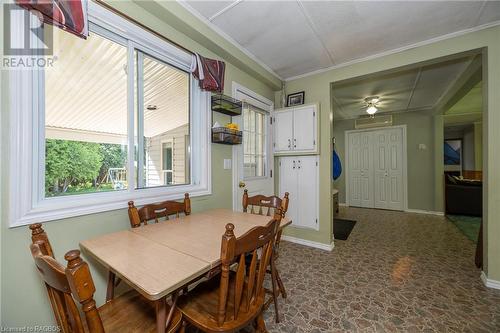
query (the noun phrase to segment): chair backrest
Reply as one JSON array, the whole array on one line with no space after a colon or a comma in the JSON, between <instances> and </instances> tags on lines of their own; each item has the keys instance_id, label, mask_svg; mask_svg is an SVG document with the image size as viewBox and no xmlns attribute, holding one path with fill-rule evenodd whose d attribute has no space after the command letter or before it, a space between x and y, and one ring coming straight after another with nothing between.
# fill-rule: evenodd
<instances>
[{"instance_id":1,"label":"chair backrest","mask_svg":"<svg viewBox=\"0 0 500 333\"><path fill-rule=\"evenodd\" d=\"M281 215L276 214L270 222L265 226L253 228L237 239L234 234L234 225L230 223L226 225L226 229L225 233L222 237L221 252L221 275L219 297L217 313L217 322L221 327L225 322L237 320L243 306L245 312L251 311L255 311L255 316L259 313L264 303L264 288L263 283L266 269L269 264L275 238L276 231L281 219ZM230 274L230 267L237 261L238 266L235 274ZM228 302L233 303L234 313L227 314L228 306ZM235 286L231 294L235 297L231 300L227 300L230 294L229 286ZM248 268L246 264L246 255L252 256ZM235 279L234 283L231 283L230 279Z\"/></svg>"},{"instance_id":2,"label":"chair backrest","mask_svg":"<svg viewBox=\"0 0 500 333\"><path fill-rule=\"evenodd\" d=\"M81 259L79 250L73 250L66 253L67 267L62 265L51 256L44 253L44 241L36 240L30 246L31 252L38 270L45 283L56 321L62 332L80 333L84 333L84 326L78 309L75 302L75 298L80 303L90 332L95 332L100 333L104 331L101 319L97 310L93 296L95 292L95 287L89 269L88 264Z\"/></svg>"},{"instance_id":3,"label":"chair backrest","mask_svg":"<svg viewBox=\"0 0 500 333\"><path fill-rule=\"evenodd\" d=\"M138 227L142 224L147 225L149 221L154 221L154 223L158 223L160 218L164 218L165 220L169 220L169 216L175 215L178 218L182 212L186 215L190 215L191 211L191 206L189 194L185 193L183 202L171 201L167 201L146 205L140 208L136 208L133 201L128 201L128 211L130 223L132 228Z\"/></svg>"},{"instance_id":4,"label":"chair backrest","mask_svg":"<svg viewBox=\"0 0 500 333\"><path fill-rule=\"evenodd\" d=\"M54 255L50 242L46 233L42 227L42 224L38 223L33 224L29 225L29 230L30 228L31 232L32 243L39 243L41 252L45 255L52 256L50 257L54 258Z\"/></svg>"},{"instance_id":5,"label":"chair backrest","mask_svg":"<svg viewBox=\"0 0 500 333\"><path fill-rule=\"evenodd\" d=\"M284 217L286 213L288 208L289 198L289 194L287 191L283 199L276 196L270 196L258 195L250 197L248 196L248 192L245 188L242 201L243 208L243 212L248 212L254 214L262 215L271 216L275 215L279 210L282 217Z\"/></svg>"}]
</instances>

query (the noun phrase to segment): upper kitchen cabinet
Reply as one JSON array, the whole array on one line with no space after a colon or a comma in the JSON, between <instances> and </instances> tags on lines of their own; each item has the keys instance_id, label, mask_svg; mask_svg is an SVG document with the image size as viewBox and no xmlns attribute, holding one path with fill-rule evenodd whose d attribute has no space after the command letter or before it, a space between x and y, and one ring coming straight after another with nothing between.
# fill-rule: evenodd
<instances>
[{"instance_id":1,"label":"upper kitchen cabinet","mask_svg":"<svg viewBox=\"0 0 500 333\"><path fill-rule=\"evenodd\" d=\"M273 132L274 130L274 142L273 146L275 155L294 155L315 154L319 154L319 141L318 128L319 110L318 103L298 106L275 110Z\"/></svg>"}]
</instances>

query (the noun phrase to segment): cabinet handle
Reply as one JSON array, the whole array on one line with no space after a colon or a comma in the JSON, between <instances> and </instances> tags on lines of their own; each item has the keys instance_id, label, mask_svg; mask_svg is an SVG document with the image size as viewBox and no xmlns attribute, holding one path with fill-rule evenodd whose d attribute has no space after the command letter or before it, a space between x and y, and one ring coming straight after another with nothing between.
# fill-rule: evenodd
<instances>
[{"instance_id":1,"label":"cabinet handle","mask_svg":"<svg viewBox=\"0 0 500 333\"><path fill-rule=\"evenodd\" d=\"M288 139L288 147L290 150L291 146L291 141L292 140Z\"/></svg>"},{"instance_id":2,"label":"cabinet handle","mask_svg":"<svg viewBox=\"0 0 500 333\"><path fill-rule=\"evenodd\" d=\"M293 164L293 169L297 168L296 167L296 162L294 159Z\"/></svg>"},{"instance_id":3,"label":"cabinet handle","mask_svg":"<svg viewBox=\"0 0 500 333\"><path fill-rule=\"evenodd\" d=\"M298 160L298 169L301 169L301 160Z\"/></svg>"},{"instance_id":4,"label":"cabinet handle","mask_svg":"<svg viewBox=\"0 0 500 333\"><path fill-rule=\"evenodd\" d=\"M294 137L294 148L296 148L296 139Z\"/></svg>"}]
</instances>

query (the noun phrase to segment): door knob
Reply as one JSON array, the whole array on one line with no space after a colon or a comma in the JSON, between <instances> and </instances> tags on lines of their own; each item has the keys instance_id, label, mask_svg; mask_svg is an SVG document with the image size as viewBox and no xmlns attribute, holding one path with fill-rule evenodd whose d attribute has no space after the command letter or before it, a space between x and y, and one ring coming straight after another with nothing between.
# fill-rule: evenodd
<instances>
[{"instance_id":1,"label":"door knob","mask_svg":"<svg viewBox=\"0 0 500 333\"><path fill-rule=\"evenodd\" d=\"M240 181L238 186L240 187L238 188L242 188L246 187L246 184L242 181Z\"/></svg>"}]
</instances>

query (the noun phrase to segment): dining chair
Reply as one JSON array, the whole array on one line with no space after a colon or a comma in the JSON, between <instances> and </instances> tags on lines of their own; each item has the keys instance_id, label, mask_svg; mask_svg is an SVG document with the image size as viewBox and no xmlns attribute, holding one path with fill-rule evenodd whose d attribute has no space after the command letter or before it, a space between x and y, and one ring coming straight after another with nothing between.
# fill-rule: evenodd
<instances>
[{"instance_id":1,"label":"dining chair","mask_svg":"<svg viewBox=\"0 0 500 333\"><path fill-rule=\"evenodd\" d=\"M134 204L134 201L128 201L128 212L130 223L132 228L140 227L142 225L147 225L150 221L154 221L154 223L158 223L162 217L163 218L168 221L170 216L174 215L178 218L182 212L185 215L190 215L191 211L191 204L189 194L185 193L183 202L171 201L165 201L158 203L148 204L138 209Z\"/></svg>"},{"instance_id":2,"label":"dining chair","mask_svg":"<svg viewBox=\"0 0 500 333\"><path fill-rule=\"evenodd\" d=\"M283 199L276 196L271 196L257 195L249 197L248 192L245 188L242 201L243 212L254 214L270 216L272 214L279 213L284 218L288 209L289 199L289 193L286 191ZM287 297L286 291L278 270L276 266L276 261L279 255L279 247L282 234L282 230L278 230L275 243L272 257L270 263L270 269L266 271L271 275L272 287L271 291L265 290L273 296L265 305L266 309L269 306L270 302L274 302L275 312L275 321L279 324L279 317L278 304L277 300L280 293L284 299Z\"/></svg>"},{"instance_id":3,"label":"dining chair","mask_svg":"<svg viewBox=\"0 0 500 333\"><path fill-rule=\"evenodd\" d=\"M234 232L234 225L230 223L226 225L221 244L221 270L220 279L215 278L202 282L187 294L179 297L177 304L183 316L183 327L188 323L205 332L234 332L252 323L258 332L267 332L263 318L263 308L265 300L265 294L263 285L266 269L271 258L277 229L282 216L278 214L274 216L266 226L255 227L236 239ZM251 255L251 260L247 268L246 255Z\"/></svg>"},{"instance_id":4,"label":"dining chair","mask_svg":"<svg viewBox=\"0 0 500 333\"><path fill-rule=\"evenodd\" d=\"M111 332L156 332L156 306L134 290L128 292L97 308L94 298L95 286L88 265L80 256L80 250L71 250L64 255L68 265L62 266L53 256L47 235L40 224L34 224L29 226L32 231L32 242L30 249L39 273L44 281L55 318L59 329L65 333L81 333L88 332L92 333ZM179 310L174 308L171 315L170 323L164 332L169 333L184 329L181 325L181 314ZM80 304L85 320L81 316L75 300ZM50 253L46 252L50 248Z\"/></svg>"}]
</instances>

